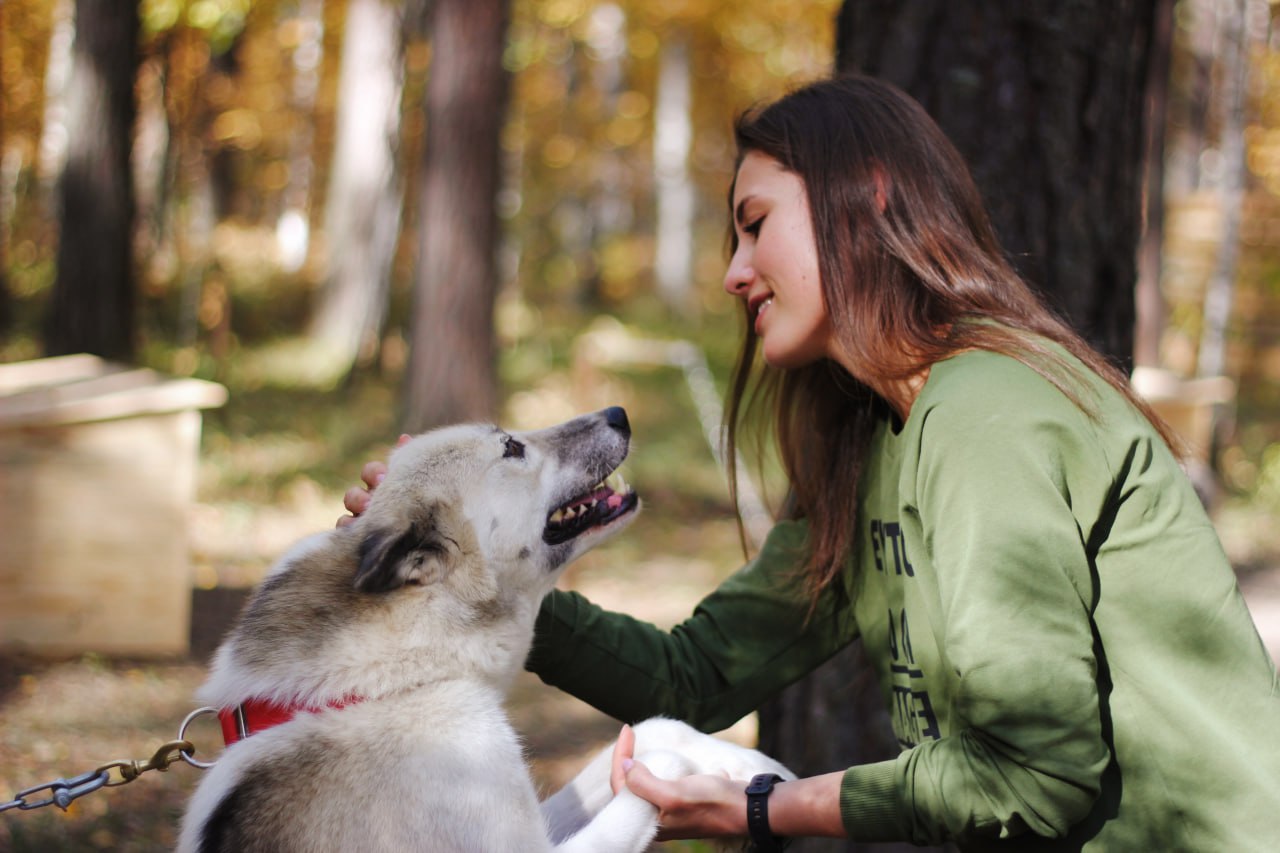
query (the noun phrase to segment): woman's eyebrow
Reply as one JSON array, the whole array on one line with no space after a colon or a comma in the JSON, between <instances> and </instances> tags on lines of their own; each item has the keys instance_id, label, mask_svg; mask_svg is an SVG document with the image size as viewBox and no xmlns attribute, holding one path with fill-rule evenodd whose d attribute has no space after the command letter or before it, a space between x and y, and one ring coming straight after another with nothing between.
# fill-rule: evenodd
<instances>
[{"instance_id":1,"label":"woman's eyebrow","mask_svg":"<svg viewBox=\"0 0 1280 853\"><path fill-rule=\"evenodd\" d=\"M755 196L747 196L739 200L735 210L735 221L740 225L745 224L747 203L752 200Z\"/></svg>"}]
</instances>

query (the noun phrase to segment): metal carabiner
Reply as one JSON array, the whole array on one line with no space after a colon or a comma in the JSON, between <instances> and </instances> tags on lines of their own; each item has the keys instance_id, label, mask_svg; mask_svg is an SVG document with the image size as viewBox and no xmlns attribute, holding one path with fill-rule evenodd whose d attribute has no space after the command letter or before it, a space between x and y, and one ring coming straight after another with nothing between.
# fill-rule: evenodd
<instances>
[{"instance_id":1,"label":"metal carabiner","mask_svg":"<svg viewBox=\"0 0 1280 853\"><path fill-rule=\"evenodd\" d=\"M54 804L65 811L75 799L97 790L107 784L109 773L98 769L67 779L59 779L18 792L13 800L20 810L29 810ZM27 803L27 797L44 790L50 791L51 795L46 799Z\"/></svg>"}]
</instances>

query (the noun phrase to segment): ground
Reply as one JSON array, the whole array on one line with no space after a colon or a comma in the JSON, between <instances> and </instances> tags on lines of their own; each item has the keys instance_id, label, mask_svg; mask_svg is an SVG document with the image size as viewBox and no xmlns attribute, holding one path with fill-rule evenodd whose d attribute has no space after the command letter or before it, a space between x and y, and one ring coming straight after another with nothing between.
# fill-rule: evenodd
<instances>
[{"instance_id":1,"label":"ground","mask_svg":"<svg viewBox=\"0 0 1280 853\"><path fill-rule=\"evenodd\" d=\"M91 656L58 662L0 656L0 804L20 789L89 771L111 760L149 758L161 744L176 737L179 722L195 706L191 697L204 675L203 661L241 595L222 591L198 591L193 657L182 661L120 661ZM147 772L130 784L93 793L78 800L66 814L54 808L0 813L0 850L47 852L69 850L157 851L171 849L183 803L199 778L200 771L179 762L165 772ZM667 534L665 553L642 553L646 535L642 517L615 547L588 555L571 569L564 581L605 605L623 608L663 624L678 619L736 558L736 531L729 520L707 522L685 534L687 542ZM517 683L510 702L513 719L527 741L536 780L545 790L561 783L617 731L614 721L525 675ZM1274 536L1269 512L1242 507L1219 512L1217 522L1263 636L1275 658L1280 658L1280 553L1266 537ZM275 547L274 538L291 529L333 522L335 499L322 493L302 502L305 511L264 516L257 524L223 539L213 533L232 523L207 506L196 530L199 547L213 548L216 541L244 542L266 537L263 547ZM190 734L201 757L212 757L220 750L216 728L205 719ZM747 720L728 735L747 743L754 738L753 721ZM721 561L706 558L710 552L724 556Z\"/></svg>"}]
</instances>

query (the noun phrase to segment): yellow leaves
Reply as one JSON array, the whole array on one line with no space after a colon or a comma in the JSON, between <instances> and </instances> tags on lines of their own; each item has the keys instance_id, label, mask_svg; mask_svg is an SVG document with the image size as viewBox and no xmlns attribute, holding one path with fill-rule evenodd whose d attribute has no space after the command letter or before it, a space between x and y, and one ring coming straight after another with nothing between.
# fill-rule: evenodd
<instances>
[{"instance_id":1,"label":"yellow leaves","mask_svg":"<svg viewBox=\"0 0 1280 853\"><path fill-rule=\"evenodd\" d=\"M1248 167L1251 172L1260 178L1272 193L1280 194L1280 127L1264 127L1257 125L1251 125L1245 131Z\"/></svg>"},{"instance_id":2,"label":"yellow leaves","mask_svg":"<svg viewBox=\"0 0 1280 853\"><path fill-rule=\"evenodd\" d=\"M537 14L539 19L550 27L565 28L574 24L586 14L589 4L584 0L546 0L537 6Z\"/></svg>"},{"instance_id":3,"label":"yellow leaves","mask_svg":"<svg viewBox=\"0 0 1280 853\"><path fill-rule=\"evenodd\" d=\"M144 32L150 34L166 32L184 23L188 26L225 37L242 29L251 0L142 0L139 11Z\"/></svg>"},{"instance_id":4,"label":"yellow leaves","mask_svg":"<svg viewBox=\"0 0 1280 853\"><path fill-rule=\"evenodd\" d=\"M642 118L648 114L650 107L650 98L643 93L633 90L628 90L619 96L617 104L617 114L621 117L631 119Z\"/></svg>"},{"instance_id":5,"label":"yellow leaves","mask_svg":"<svg viewBox=\"0 0 1280 853\"><path fill-rule=\"evenodd\" d=\"M573 163L578 153L578 141L565 134L554 134L544 144L542 148L542 157L544 162L553 169L565 168Z\"/></svg>"},{"instance_id":6,"label":"yellow leaves","mask_svg":"<svg viewBox=\"0 0 1280 853\"><path fill-rule=\"evenodd\" d=\"M252 150L261 143L263 134L258 112L247 109L232 109L219 114L212 124L212 134L215 140L233 145L242 150Z\"/></svg>"}]
</instances>

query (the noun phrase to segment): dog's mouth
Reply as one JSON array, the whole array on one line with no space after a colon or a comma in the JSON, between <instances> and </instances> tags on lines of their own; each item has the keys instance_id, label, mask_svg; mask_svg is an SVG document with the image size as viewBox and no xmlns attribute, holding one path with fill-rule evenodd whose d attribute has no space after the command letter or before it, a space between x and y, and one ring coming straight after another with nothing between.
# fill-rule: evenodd
<instances>
[{"instance_id":1,"label":"dog's mouth","mask_svg":"<svg viewBox=\"0 0 1280 853\"><path fill-rule=\"evenodd\" d=\"M638 503L638 496L626 483L621 474L616 470L605 479L583 494L558 507L549 514L543 534L543 540L550 545L560 544L571 540L594 528L604 527L635 509Z\"/></svg>"}]
</instances>

